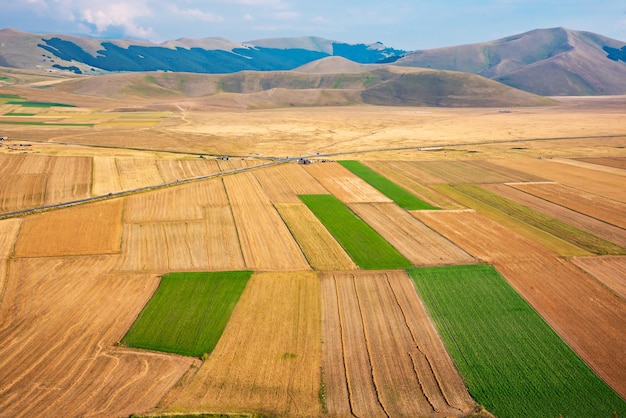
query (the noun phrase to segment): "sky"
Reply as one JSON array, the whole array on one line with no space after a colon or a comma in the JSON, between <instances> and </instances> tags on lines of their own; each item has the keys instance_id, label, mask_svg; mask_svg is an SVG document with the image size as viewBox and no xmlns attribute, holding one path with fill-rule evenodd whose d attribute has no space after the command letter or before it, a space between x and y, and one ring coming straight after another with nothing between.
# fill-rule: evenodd
<instances>
[{"instance_id":1,"label":"sky","mask_svg":"<svg viewBox=\"0 0 626 418\"><path fill-rule=\"evenodd\" d=\"M157 43L180 38L196 38L219 37L238 42L269 38L315 36L346 43L368 43L381 42L386 46L408 51L489 41L535 29L559 27L593 32L626 42L626 0L371 0L78 0L1 0L0 15L0 28L11 28L39 34L69 34L108 39L127 38L147 40Z\"/></svg>"}]
</instances>

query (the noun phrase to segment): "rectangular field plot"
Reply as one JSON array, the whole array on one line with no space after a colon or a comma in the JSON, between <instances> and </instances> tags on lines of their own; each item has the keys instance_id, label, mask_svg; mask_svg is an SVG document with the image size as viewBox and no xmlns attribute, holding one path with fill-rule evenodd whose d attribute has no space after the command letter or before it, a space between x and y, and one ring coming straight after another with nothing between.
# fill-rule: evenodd
<instances>
[{"instance_id":1,"label":"rectangular field plot","mask_svg":"<svg viewBox=\"0 0 626 418\"><path fill-rule=\"evenodd\" d=\"M204 176L216 173L220 171L216 161L208 159L198 159L193 160L189 159L181 160L163 159L165 160L157 160L157 166L165 182L174 182L183 179Z\"/></svg>"},{"instance_id":2,"label":"rectangular field plot","mask_svg":"<svg viewBox=\"0 0 626 418\"><path fill-rule=\"evenodd\" d=\"M600 379L587 366L493 268L483 265L412 269L409 273L435 322L473 397L496 416L556 416L579 417L622 415L626 413L626 402Z\"/></svg>"},{"instance_id":3,"label":"rectangular field plot","mask_svg":"<svg viewBox=\"0 0 626 418\"><path fill-rule=\"evenodd\" d=\"M283 164L266 168L262 170L256 170L254 174L273 203L301 203L297 196L300 194L310 194L327 193L326 189L306 171L300 165L294 164Z\"/></svg>"},{"instance_id":4,"label":"rectangular field plot","mask_svg":"<svg viewBox=\"0 0 626 418\"><path fill-rule=\"evenodd\" d=\"M229 272L202 273L198 272L173 273L163 276L157 290L121 342L134 347L200 357L203 353L210 353L217 343L245 287L252 272L248 271L233 271Z\"/></svg>"},{"instance_id":5,"label":"rectangular field plot","mask_svg":"<svg viewBox=\"0 0 626 418\"><path fill-rule=\"evenodd\" d=\"M419 219L448 238L473 255L494 265L500 273L537 311L604 381L621 395L626 397L626 357L622 355L626 350L626 341L623 337L623 331L626 327L626 301L583 270L532 241L477 213L458 212L427 211L416 213Z\"/></svg>"},{"instance_id":6,"label":"rectangular field plot","mask_svg":"<svg viewBox=\"0 0 626 418\"><path fill-rule=\"evenodd\" d=\"M414 164L421 169L442 178L448 183L500 183L510 181L510 177L489 169L485 167L464 161L426 161L422 162L415 162Z\"/></svg>"},{"instance_id":7,"label":"rectangular field plot","mask_svg":"<svg viewBox=\"0 0 626 418\"><path fill-rule=\"evenodd\" d=\"M33 215L25 218L16 243L15 252L16 257L41 257L75 255L90 255L118 253L120 249L122 226L122 203L120 199L87 204Z\"/></svg>"},{"instance_id":8,"label":"rectangular field plot","mask_svg":"<svg viewBox=\"0 0 626 418\"><path fill-rule=\"evenodd\" d=\"M527 184L518 184L511 184L511 186L533 195L562 206L622 228L626 230L626 203L614 200L588 192L556 183L535 184L531 183Z\"/></svg>"},{"instance_id":9,"label":"rectangular field plot","mask_svg":"<svg viewBox=\"0 0 626 418\"><path fill-rule=\"evenodd\" d=\"M371 204L349 204L350 209L377 231L392 245L415 265L469 264L474 262L474 258L450 241L428 227L404 210L394 204L386 203L375 203Z\"/></svg>"},{"instance_id":10,"label":"rectangular field plot","mask_svg":"<svg viewBox=\"0 0 626 418\"><path fill-rule=\"evenodd\" d=\"M7 266L8 260L14 248L16 239L21 223L21 219L9 219L0 221L0 299L1 301L4 288L4 282L6 278Z\"/></svg>"},{"instance_id":11,"label":"rectangular field plot","mask_svg":"<svg viewBox=\"0 0 626 418\"><path fill-rule=\"evenodd\" d=\"M598 257L578 257L570 259L573 263L592 275L623 298L626 299L626 256L602 256Z\"/></svg>"},{"instance_id":12,"label":"rectangular field plot","mask_svg":"<svg viewBox=\"0 0 626 418\"><path fill-rule=\"evenodd\" d=\"M364 180L393 201L402 208L408 210L431 210L437 208L421 200L407 190L403 188L366 166L357 161L350 161L339 161L340 164Z\"/></svg>"},{"instance_id":13,"label":"rectangular field plot","mask_svg":"<svg viewBox=\"0 0 626 418\"><path fill-rule=\"evenodd\" d=\"M299 197L326 227L359 267L366 269L383 269L406 268L411 266L411 262L402 255L377 232L332 195L302 195Z\"/></svg>"},{"instance_id":14,"label":"rectangular field plot","mask_svg":"<svg viewBox=\"0 0 626 418\"><path fill-rule=\"evenodd\" d=\"M381 416L404 417L431 416L463 416L474 408L475 404L469 395L444 346L405 272L401 271L376 272L330 273L322 275L323 376L326 394L326 408L330 416Z\"/></svg>"},{"instance_id":15,"label":"rectangular field plot","mask_svg":"<svg viewBox=\"0 0 626 418\"><path fill-rule=\"evenodd\" d=\"M297 204L275 204L276 208L292 233L298 243L311 266L316 270L352 270L358 268L344 250L324 226L304 204L299 203Z\"/></svg>"},{"instance_id":16,"label":"rectangular field plot","mask_svg":"<svg viewBox=\"0 0 626 418\"><path fill-rule=\"evenodd\" d=\"M208 411L216 413L259 413L264 416L301 417L321 417L320 398L321 324L320 282L316 273L257 273L252 276L218 344L187 386L168 409L177 413Z\"/></svg>"},{"instance_id":17,"label":"rectangular field plot","mask_svg":"<svg viewBox=\"0 0 626 418\"><path fill-rule=\"evenodd\" d=\"M453 187L457 190L529 225L547 232L583 249L596 254L624 254L626 250L620 246L562 221L537 211L529 207L492 192L482 187L473 185L457 185Z\"/></svg>"},{"instance_id":18,"label":"rectangular field plot","mask_svg":"<svg viewBox=\"0 0 626 418\"><path fill-rule=\"evenodd\" d=\"M247 268L258 270L288 270L292 271L305 270L310 270L310 266L291 233L274 207L253 173L242 173L224 177L223 179L232 210L242 251Z\"/></svg>"}]
</instances>

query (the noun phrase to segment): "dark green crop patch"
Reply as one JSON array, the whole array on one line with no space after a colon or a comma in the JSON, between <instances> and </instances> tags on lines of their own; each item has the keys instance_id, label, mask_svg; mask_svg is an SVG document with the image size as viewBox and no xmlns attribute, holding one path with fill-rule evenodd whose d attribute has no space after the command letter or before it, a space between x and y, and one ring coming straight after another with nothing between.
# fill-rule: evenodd
<instances>
[{"instance_id":1,"label":"dark green crop patch","mask_svg":"<svg viewBox=\"0 0 626 418\"><path fill-rule=\"evenodd\" d=\"M325 226L356 264L363 269L399 269L411 267L412 263L402 255L377 232L354 213L334 196L330 195L318 194L320 195L300 195L299 197Z\"/></svg>"},{"instance_id":2,"label":"dark green crop patch","mask_svg":"<svg viewBox=\"0 0 626 418\"><path fill-rule=\"evenodd\" d=\"M198 357L213 351L252 273L251 271L231 271L227 272L194 272L172 273L164 275L155 293L120 343L134 347Z\"/></svg>"},{"instance_id":3,"label":"dark green crop patch","mask_svg":"<svg viewBox=\"0 0 626 418\"><path fill-rule=\"evenodd\" d=\"M409 273L462 377L474 399L497 417L606 417L626 415L626 402L599 378L594 373L521 296L492 267L483 265L410 269Z\"/></svg>"},{"instance_id":4,"label":"dark green crop patch","mask_svg":"<svg viewBox=\"0 0 626 418\"><path fill-rule=\"evenodd\" d=\"M434 210L439 209L423 201L413 194L370 168L357 161L347 160L337 161L343 166L375 188L393 201L399 206L407 210Z\"/></svg>"}]
</instances>

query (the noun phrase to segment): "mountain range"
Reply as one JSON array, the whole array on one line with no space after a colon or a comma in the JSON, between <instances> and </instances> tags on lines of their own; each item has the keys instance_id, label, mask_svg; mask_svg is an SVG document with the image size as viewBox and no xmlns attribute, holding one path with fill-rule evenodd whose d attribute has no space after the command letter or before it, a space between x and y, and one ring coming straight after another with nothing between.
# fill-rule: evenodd
<instances>
[{"instance_id":1,"label":"mountain range","mask_svg":"<svg viewBox=\"0 0 626 418\"><path fill-rule=\"evenodd\" d=\"M417 51L405 51L388 47L379 42L368 44L350 44L314 37L267 39L239 43L220 38L189 39L184 38L159 44L133 40L105 40L78 36L33 34L10 29L0 29L0 67L73 75L77 77L57 87L60 91L118 97L131 95L170 98L189 97L196 101L232 94L248 94L252 103L263 103L270 94L283 105L306 105L321 100L330 104L364 103L398 105L481 106L535 105L547 102L535 96L588 95L607 95L626 94L626 43L588 32L556 28L536 30L488 42ZM2 85L10 85L12 77L6 77ZM288 92L298 90L298 98Z\"/></svg>"}]
</instances>

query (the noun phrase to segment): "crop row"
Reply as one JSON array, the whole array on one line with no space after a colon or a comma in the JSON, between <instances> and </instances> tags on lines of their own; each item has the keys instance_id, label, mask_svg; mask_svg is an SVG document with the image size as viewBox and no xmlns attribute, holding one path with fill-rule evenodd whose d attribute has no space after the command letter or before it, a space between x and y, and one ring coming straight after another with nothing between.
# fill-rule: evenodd
<instances>
[{"instance_id":1,"label":"crop row","mask_svg":"<svg viewBox=\"0 0 626 418\"><path fill-rule=\"evenodd\" d=\"M325 226L358 266L365 269L390 269L407 268L411 266L411 262L402 255L377 232L360 218L353 213L349 208L332 195L320 194L316 195L300 195L299 197Z\"/></svg>"},{"instance_id":2,"label":"crop row","mask_svg":"<svg viewBox=\"0 0 626 418\"><path fill-rule=\"evenodd\" d=\"M611 416L615 411L620 416L626 415L626 402L601 380L569 347L536 312L492 267L483 265L412 269L409 273L439 330L443 340L474 398L498 417L529 416L570 417Z\"/></svg>"}]
</instances>

